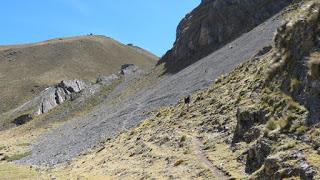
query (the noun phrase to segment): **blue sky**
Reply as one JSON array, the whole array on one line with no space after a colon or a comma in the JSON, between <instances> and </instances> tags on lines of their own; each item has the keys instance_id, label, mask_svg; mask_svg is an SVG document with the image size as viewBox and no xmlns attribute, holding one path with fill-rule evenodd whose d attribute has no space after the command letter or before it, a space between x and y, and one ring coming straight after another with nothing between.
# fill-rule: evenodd
<instances>
[{"instance_id":1,"label":"blue sky","mask_svg":"<svg viewBox=\"0 0 320 180\"><path fill-rule=\"evenodd\" d=\"M132 43L148 50L159 56L163 55L167 50L171 48L175 38L176 27L181 19L189 12L199 4L201 0L30 0L26 1L16 0L2 0L0 8L0 15L2 23L0 30L0 45L16 44L36 42L59 37L66 37L70 36L83 35L91 33L108 36L126 44Z\"/></svg>"}]
</instances>

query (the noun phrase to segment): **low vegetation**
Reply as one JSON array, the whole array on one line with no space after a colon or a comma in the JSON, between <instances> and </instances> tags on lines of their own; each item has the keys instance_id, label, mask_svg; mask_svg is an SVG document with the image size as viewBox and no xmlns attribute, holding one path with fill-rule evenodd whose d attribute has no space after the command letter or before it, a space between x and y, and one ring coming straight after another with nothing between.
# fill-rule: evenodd
<instances>
[{"instance_id":1,"label":"low vegetation","mask_svg":"<svg viewBox=\"0 0 320 180\"><path fill-rule=\"evenodd\" d=\"M19 160L27 156L31 155L31 154L30 150L29 152L20 153L18 154L14 154L10 156L6 156L2 159L9 162L10 162L14 161Z\"/></svg>"}]
</instances>

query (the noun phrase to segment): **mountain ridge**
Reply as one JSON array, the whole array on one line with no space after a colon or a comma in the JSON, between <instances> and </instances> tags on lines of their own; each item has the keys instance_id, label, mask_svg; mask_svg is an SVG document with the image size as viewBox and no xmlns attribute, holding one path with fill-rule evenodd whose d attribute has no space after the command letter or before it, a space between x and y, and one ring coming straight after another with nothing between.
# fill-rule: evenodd
<instances>
[{"instance_id":1,"label":"mountain ridge","mask_svg":"<svg viewBox=\"0 0 320 180\"><path fill-rule=\"evenodd\" d=\"M51 85L56 84L63 80L80 79L91 81L98 77L98 75L107 75L117 72L123 64L135 64L143 69L151 69L159 58L146 51L139 51L135 49L111 39L103 36L79 36L62 39L55 39L38 43L14 46L8 46L0 48L0 87L1 91L0 108L1 112L6 111L26 101L42 90Z\"/></svg>"}]
</instances>

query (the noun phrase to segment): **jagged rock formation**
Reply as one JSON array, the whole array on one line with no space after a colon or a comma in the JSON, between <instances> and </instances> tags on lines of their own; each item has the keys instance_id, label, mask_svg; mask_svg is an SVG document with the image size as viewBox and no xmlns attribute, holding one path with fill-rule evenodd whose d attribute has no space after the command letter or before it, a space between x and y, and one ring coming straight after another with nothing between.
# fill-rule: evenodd
<instances>
[{"instance_id":1,"label":"jagged rock formation","mask_svg":"<svg viewBox=\"0 0 320 180\"><path fill-rule=\"evenodd\" d=\"M125 64L121 66L121 69L120 74L124 75L125 76L132 75L137 73L141 73L142 71L139 67L133 64Z\"/></svg>"},{"instance_id":2,"label":"jagged rock formation","mask_svg":"<svg viewBox=\"0 0 320 180\"><path fill-rule=\"evenodd\" d=\"M76 94L83 90L88 86L84 81L78 80L65 80L54 86L50 87L47 88L43 91L37 96L36 97L10 112L11 116L16 116L20 114L24 114L14 120L15 122L17 121L18 123L14 123L19 125L22 121L20 120L24 117L29 117L26 119L30 120L30 117L38 116L40 115L48 112L54 108L61 104L67 100L72 98ZM24 119L23 122L27 122Z\"/></svg>"},{"instance_id":3,"label":"jagged rock formation","mask_svg":"<svg viewBox=\"0 0 320 180\"><path fill-rule=\"evenodd\" d=\"M310 113L309 114L308 123L312 124L320 122L320 98L319 94L320 90L320 82L319 71L320 65L319 54L320 42L319 38L320 30L320 7L318 2L303 5L300 11L296 14L280 28L275 38L275 46L277 49L274 62L270 67L269 74L270 79L277 77L281 79L283 83L282 89L288 94L289 94L295 99L307 107Z\"/></svg>"},{"instance_id":4,"label":"jagged rock formation","mask_svg":"<svg viewBox=\"0 0 320 180\"><path fill-rule=\"evenodd\" d=\"M11 111L4 113L5 117L9 120L16 125L22 125L31 120L36 116L48 113L50 111L63 103L68 100L73 100L78 99L77 102L83 105L89 97L93 96L114 83L114 82L122 77L127 81L131 80L145 72L137 66L133 64L122 64L118 74L105 75L101 75L97 78L95 83L89 83L82 80L64 80L57 84L53 86L47 88L41 92L32 99L20 106ZM6 129L12 127L11 123L7 125L6 120L4 122L0 122L1 126L0 130L1 129Z\"/></svg>"},{"instance_id":5,"label":"jagged rock formation","mask_svg":"<svg viewBox=\"0 0 320 180\"><path fill-rule=\"evenodd\" d=\"M311 167L308 163L304 154L304 153L300 152L297 150L286 150L288 151L279 152L270 156L266 157L265 157L263 170L259 171L257 174L256 179L264 179L267 177L271 179L281 179L293 177L298 177L301 179L306 180L310 180L314 179L314 174L316 174L316 172L313 167ZM290 162L291 161L296 161L293 166ZM264 150L265 151L269 149ZM283 171L278 171L281 170Z\"/></svg>"},{"instance_id":6,"label":"jagged rock formation","mask_svg":"<svg viewBox=\"0 0 320 180\"><path fill-rule=\"evenodd\" d=\"M235 0L203 0L201 4L181 21L177 29L176 41L172 49L167 52L158 64L165 63L166 68L168 73L174 73L204 57L211 53L214 50L229 42L243 33L247 32L273 15L289 4L293 0L243 0L239 1Z\"/></svg>"},{"instance_id":7,"label":"jagged rock formation","mask_svg":"<svg viewBox=\"0 0 320 180\"><path fill-rule=\"evenodd\" d=\"M36 115L38 115L43 114L48 112L52 109L61 104L65 101L71 98L75 93L79 93L82 90L86 88L86 83L82 81L78 80L66 80L53 87L48 88L40 94L40 97L36 97L41 99L40 102L39 108L36 113Z\"/></svg>"},{"instance_id":8,"label":"jagged rock formation","mask_svg":"<svg viewBox=\"0 0 320 180\"><path fill-rule=\"evenodd\" d=\"M256 107L240 107L243 109L238 109L237 112L237 125L235 130L233 139L233 143L236 143L240 141L244 141L248 143L249 143L257 139L261 134L260 130L254 127L259 124L264 123L266 119L265 116L266 114L267 113Z\"/></svg>"},{"instance_id":9,"label":"jagged rock formation","mask_svg":"<svg viewBox=\"0 0 320 180\"><path fill-rule=\"evenodd\" d=\"M105 84L103 85L108 84L109 84L113 81L119 78L120 77L115 74L111 74L113 75L105 76L101 76L101 75L97 78L96 83Z\"/></svg>"},{"instance_id":10,"label":"jagged rock formation","mask_svg":"<svg viewBox=\"0 0 320 180\"><path fill-rule=\"evenodd\" d=\"M114 74L108 75L101 75L96 79L96 83L87 83L81 80L66 80L62 81L58 84L47 88L34 98L10 112L8 118L17 117L12 121L17 125L21 125L31 120L36 116L47 113L51 110L64 103L65 101L78 99L79 103L83 104L88 98L98 93L105 88L111 85L115 81L121 78L122 75L127 80L132 79L144 72L144 71L137 66L133 64L125 64L121 66L120 71L118 75ZM1 129L6 128L4 125Z\"/></svg>"},{"instance_id":11,"label":"jagged rock formation","mask_svg":"<svg viewBox=\"0 0 320 180\"><path fill-rule=\"evenodd\" d=\"M255 172L254 177L258 179L263 179L266 177L273 179L280 179L294 177L298 177L302 179L313 179L318 172L315 168L320 168L315 164L309 165L314 162L307 158L313 150L299 150L291 144L287 144L283 147L276 147L279 141L290 141L289 139L293 137L292 143L308 144L309 148L314 149L318 149L318 134L314 132L318 129L309 125L320 123L319 118L320 97L319 78L317 75L319 71L319 56L317 56L319 49L320 2L316 1L308 1L297 5L297 10L290 14L290 19L279 28L274 41L274 52L270 54L273 62L269 65L265 82L265 88L272 92L268 97L262 97L261 104L266 103L270 105L274 110L267 108L269 112L267 116L268 121L266 125L264 135L248 149L247 155L246 170L251 173ZM279 99L279 95L273 94L276 91L280 91L283 97ZM266 110L264 105L259 108ZM261 119L255 119L262 123Z\"/></svg>"}]
</instances>

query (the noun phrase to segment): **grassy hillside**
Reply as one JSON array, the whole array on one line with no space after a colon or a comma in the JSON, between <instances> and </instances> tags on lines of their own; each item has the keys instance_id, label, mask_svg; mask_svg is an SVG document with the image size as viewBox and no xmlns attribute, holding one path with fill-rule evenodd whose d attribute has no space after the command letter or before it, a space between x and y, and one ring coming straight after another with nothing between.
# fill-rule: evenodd
<instances>
[{"instance_id":1,"label":"grassy hillside","mask_svg":"<svg viewBox=\"0 0 320 180\"><path fill-rule=\"evenodd\" d=\"M183 100L174 106L160 108L151 113L151 116L136 128L127 131L113 139L108 139L96 145L91 151L81 155L68 164L45 170L32 167L28 171L24 168L10 164L10 160L20 158L30 152L30 144L41 134L60 125L52 124L45 127L28 124L0 133L1 144L0 151L3 157L0 166L0 175L14 179L20 179L29 173L31 177L40 176L61 179L177 179L250 179L273 179L320 179L320 122L318 112L320 105L319 45L320 3L315 1L306 2L290 9L287 22L280 27L275 37L273 46L266 47L228 74L220 77L207 89L198 92L192 95L190 105L184 104ZM121 94L125 97L146 84L153 82L153 76L139 80L134 85L127 87L126 93ZM9 172L17 172L14 178Z\"/></svg>"},{"instance_id":2,"label":"grassy hillside","mask_svg":"<svg viewBox=\"0 0 320 180\"><path fill-rule=\"evenodd\" d=\"M157 62L157 57L146 51L138 50L129 46L124 45L109 38L101 36L82 36L80 37L57 39L28 45L8 46L0 47L0 113L6 111L27 100L32 96L46 87L62 80L75 78L87 80L94 80L100 74L109 74L117 72L122 64L131 63L136 65L143 69L147 69L153 66Z\"/></svg>"},{"instance_id":3,"label":"grassy hillside","mask_svg":"<svg viewBox=\"0 0 320 180\"><path fill-rule=\"evenodd\" d=\"M312 110L319 107L319 53L317 36L319 31L319 17L320 4L315 1L306 3L295 11L291 12L290 18L279 30L275 38L274 48L265 48L249 61L241 65L228 75L220 78L207 90L192 95L190 108L182 102L172 107L165 107L154 112L152 116L137 128L122 134L118 138L105 141L90 153L80 157L70 165L50 172L59 178L64 176L89 178L96 177L135 178L148 179L152 178L169 179L179 178L206 179L223 179L227 178L242 179L263 179L267 176L271 179L320 179L320 136L318 111ZM300 97L306 97L307 101L301 101ZM295 41L299 36L302 41Z\"/></svg>"}]
</instances>

